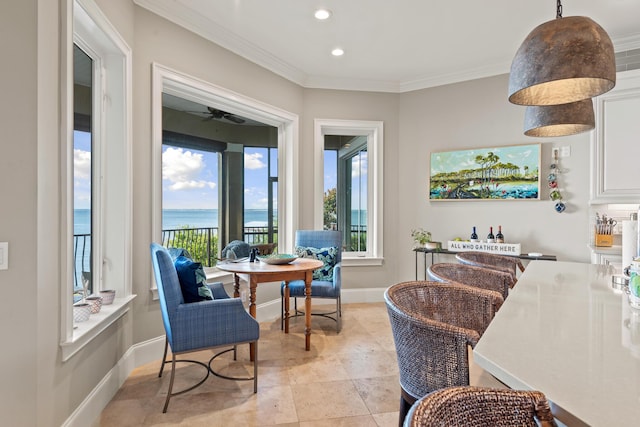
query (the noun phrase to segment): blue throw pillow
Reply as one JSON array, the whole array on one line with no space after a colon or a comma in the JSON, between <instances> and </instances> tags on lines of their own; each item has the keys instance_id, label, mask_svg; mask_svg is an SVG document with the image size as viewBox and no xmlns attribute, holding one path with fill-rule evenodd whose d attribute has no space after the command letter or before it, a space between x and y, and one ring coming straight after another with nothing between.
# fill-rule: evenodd
<instances>
[{"instance_id":1,"label":"blue throw pillow","mask_svg":"<svg viewBox=\"0 0 640 427\"><path fill-rule=\"evenodd\" d=\"M333 271L335 264L336 266L338 251L338 247L330 247L320 248L296 246L294 250L296 255L302 258L308 258L320 260L324 263L324 266L318 269L313 271L313 279L323 281L333 281Z\"/></svg>"},{"instance_id":2,"label":"blue throw pillow","mask_svg":"<svg viewBox=\"0 0 640 427\"><path fill-rule=\"evenodd\" d=\"M212 300L213 296L210 289L206 284L206 277L201 263L195 261L183 255L177 257L174 264L176 268L183 296L185 303L189 303L207 300Z\"/></svg>"}]
</instances>

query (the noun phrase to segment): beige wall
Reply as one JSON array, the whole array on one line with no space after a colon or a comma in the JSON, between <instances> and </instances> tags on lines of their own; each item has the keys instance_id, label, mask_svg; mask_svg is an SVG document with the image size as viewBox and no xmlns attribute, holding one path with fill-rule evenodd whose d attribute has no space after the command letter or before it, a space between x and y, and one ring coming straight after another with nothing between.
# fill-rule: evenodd
<instances>
[{"instance_id":1,"label":"beige wall","mask_svg":"<svg viewBox=\"0 0 640 427\"><path fill-rule=\"evenodd\" d=\"M0 104L0 189L0 241L9 243L9 270L0 270L0 335L2 339L2 350L0 354L0 408L3 424L12 425L34 425L36 420L35 403L37 331L36 300L38 285L34 263L36 252L36 215L37 175L36 163L37 131L34 123L37 94L36 81L37 49L37 23L36 16L37 0L29 0L22 2L3 2L0 8L0 49L3 59L0 83L0 90L3 100ZM25 413L17 412L15 408L21 409Z\"/></svg>"},{"instance_id":2,"label":"beige wall","mask_svg":"<svg viewBox=\"0 0 640 427\"><path fill-rule=\"evenodd\" d=\"M493 77L402 94L399 111L400 123L400 172L398 176L399 200L397 237L405 253L411 245L410 232L412 228L423 227L431 231L435 240L447 241L457 236L468 238L474 225L478 227L478 233L483 239L488 232L488 227L502 225L507 242L521 242L523 252L538 252L557 255L560 260L589 262L588 237L589 157L589 133L561 138L532 138L524 136L522 128L524 108L510 104L507 100L508 75ZM530 143L543 142L541 165L541 201L428 201L428 172L431 152L470 148ZM546 179L551 161L552 146L571 146L571 157L561 159L561 168L566 171L558 177L567 206L566 212L558 215L553 208L554 204L549 199ZM413 258L402 257L397 260L402 266L401 277L413 276Z\"/></svg>"},{"instance_id":3,"label":"beige wall","mask_svg":"<svg viewBox=\"0 0 640 427\"><path fill-rule=\"evenodd\" d=\"M443 241L456 236L466 237L474 224L483 235L488 226L502 224L508 241L522 241L524 250L554 253L564 260L589 261L587 226L589 135L553 139L543 145L543 176L548 167L551 145L571 145L571 156L561 165L568 172L559 177L569 204L566 214L556 214L544 190L541 201L459 202L427 202L429 152L483 146L529 143L535 140L522 136L523 109L506 103L506 75L403 94L317 90L301 88L132 4L131 0L98 0L98 4L133 50L133 290L137 295L132 310L67 362L60 361L60 269L57 255L60 245L58 208L60 204L58 62L58 3L45 0L26 0L19 2L3 2L0 11L0 29L12 37L0 37L0 52L6 60L2 69L0 124L3 134L0 151L0 241L10 241L10 270L0 271L0 327L4 345L1 353L0 412L4 424L15 426L56 426L62 424L133 345L163 334L157 302L151 299L149 249L151 237L151 64L155 62L299 115L300 192L299 197L300 227L312 226L313 156L313 118L377 120L385 121L384 175L384 225L385 261L381 267L350 267L345 270L345 288L383 288L398 281L413 278L414 270L410 229L423 226ZM262 294L260 302L275 297L275 292ZM41 23L37 21L36 7L40 8ZM33 126L36 113L38 126Z\"/></svg>"}]
</instances>

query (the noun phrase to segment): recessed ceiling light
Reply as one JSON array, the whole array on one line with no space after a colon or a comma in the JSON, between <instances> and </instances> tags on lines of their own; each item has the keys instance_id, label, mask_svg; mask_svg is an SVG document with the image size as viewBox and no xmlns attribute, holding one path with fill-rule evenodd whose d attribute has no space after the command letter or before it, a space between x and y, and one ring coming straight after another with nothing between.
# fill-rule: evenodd
<instances>
[{"instance_id":1,"label":"recessed ceiling light","mask_svg":"<svg viewBox=\"0 0 640 427\"><path fill-rule=\"evenodd\" d=\"M331 52L332 55L335 56L342 56L344 54L344 50L341 48L334 48Z\"/></svg>"},{"instance_id":2,"label":"recessed ceiling light","mask_svg":"<svg viewBox=\"0 0 640 427\"><path fill-rule=\"evenodd\" d=\"M324 20L328 19L331 15L331 11L330 11L326 9L319 9L315 11L314 15L316 19L320 20Z\"/></svg>"}]
</instances>

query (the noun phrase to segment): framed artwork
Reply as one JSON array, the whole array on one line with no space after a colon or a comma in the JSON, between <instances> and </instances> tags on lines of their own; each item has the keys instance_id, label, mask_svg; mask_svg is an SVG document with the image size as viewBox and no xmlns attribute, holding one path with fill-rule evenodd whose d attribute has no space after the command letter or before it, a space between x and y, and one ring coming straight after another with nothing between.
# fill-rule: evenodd
<instances>
[{"instance_id":1,"label":"framed artwork","mask_svg":"<svg viewBox=\"0 0 640 427\"><path fill-rule=\"evenodd\" d=\"M465 200L540 200L540 170L541 144L534 144L472 149L431 153L430 164L430 185L429 199L436 201Z\"/></svg>"}]
</instances>

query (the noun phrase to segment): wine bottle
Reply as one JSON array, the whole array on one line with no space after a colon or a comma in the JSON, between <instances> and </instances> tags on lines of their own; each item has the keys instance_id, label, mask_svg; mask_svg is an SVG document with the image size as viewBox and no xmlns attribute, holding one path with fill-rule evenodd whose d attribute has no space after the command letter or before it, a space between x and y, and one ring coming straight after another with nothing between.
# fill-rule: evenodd
<instances>
[{"instance_id":1,"label":"wine bottle","mask_svg":"<svg viewBox=\"0 0 640 427\"><path fill-rule=\"evenodd\" d=\"M472 232L470 239L471 242L477 242L479 241L478 236L476 232L476 227L474 226L473 225Z\"/></svg>"},{"instance_id":2,"label":"wine bottle","mask_svg":"<svg viewBox=\"0 0 640 427\"><path fill-rule=\"evenodd\" d=\"M496 234L495 239L496 243L504 243L504 236L501 230L501 225L499 225L498 229L498 233Z\"/></svg>"},{"instance_id":3,"label":"wine bottle","mask_svg":"<svg viewBox=\"0 0 640 427\"><path fill-rule=\"evenodd\" d=\"M489 233L487 236L487 243L494 243L495 241L495 237L493 233L493 228L491 225Z\"/></svg>"}]
</instances>

